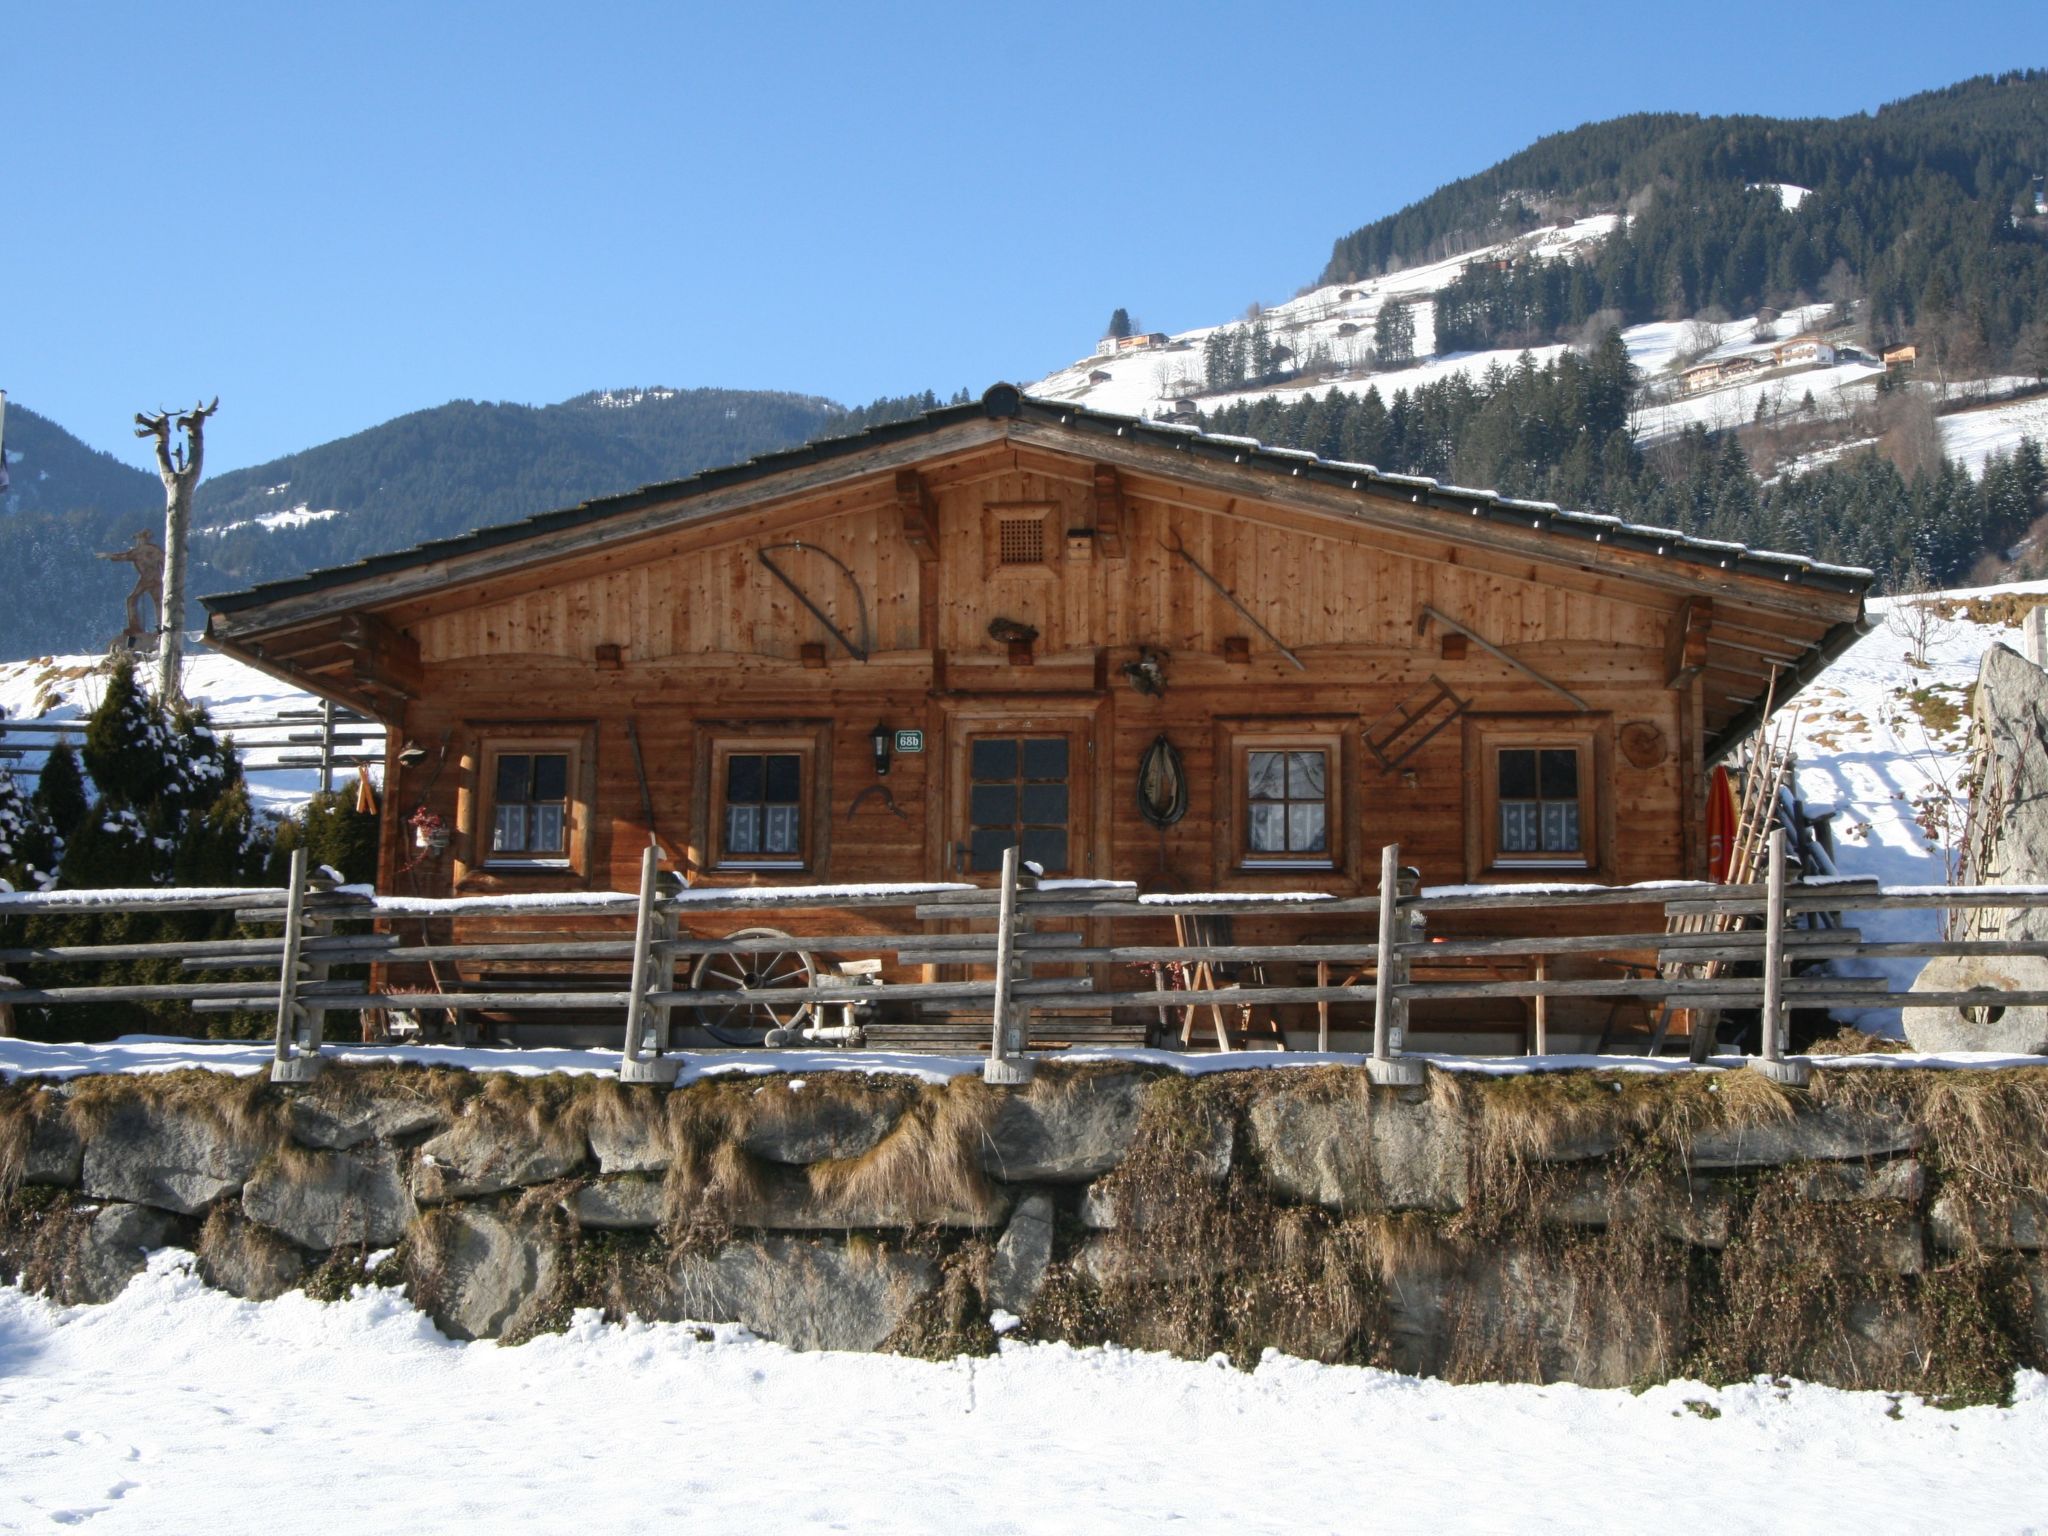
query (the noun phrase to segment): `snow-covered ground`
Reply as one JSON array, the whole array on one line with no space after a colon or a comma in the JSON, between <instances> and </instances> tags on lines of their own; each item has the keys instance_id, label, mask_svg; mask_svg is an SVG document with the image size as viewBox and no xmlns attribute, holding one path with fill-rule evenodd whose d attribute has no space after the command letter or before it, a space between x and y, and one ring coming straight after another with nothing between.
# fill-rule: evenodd
<instances>
[{"instance_id":1,"label":"snow-covered ground","mask_svg":"<svg viewBox=\"0 0 2048 1536\"><path fill-rule=\"evenodd\" d=\"M1987 459L1998 453L2010 453L2022 437L2031 437L2038 443L2048 447L2048 396L2038 396L2027 400L1952 413L1938 418L1945 455L1962 463L1974 473L1980 473Z\"/></svg>"},{"instance_id":2,"label":"snow-covered ground","mask_svg":"<svg viewBox=\"0 0 2048 1536\"><path fill-rule=\"evenodd\" d=\"M1041 1532L1622 1531L2041 1530L2048 1517L2038 1458L2048 1438L2048 1378L2024 1373L2012 1407L1941 1411L1912 1398L1762 1381L1718 1390L1679 1381L1635 1393L1556 1386L1463 1386L1270 1356L1251 1372L1129 1351L1007 1341L996 1356L936 1364L871 1354L794 1353L730 1325L608 1325L582 1314L567 1333L512 1347L448 1342L395 1291L367 1288L333 1305L294 1295L251 1304L202 1287L183 1253L167 1249L110 1305L68 1309L0 1290L0 1528L271 1533L286 1524L320 1530Z\"/></svg>"},{"instance_id":3,"label":"snow-covered ground","mask_svg":"<svg viewBox=\"0 0 2048 1536\"><path fill-rule=\"evenodd\" d=\"M1969 730L1967 709L1982 654L1995 643L2023 650L2021 631L2000 621L1974 622L1959 607L1953 618L1932 620L1925 668L1911 664L1912 641L1887 619L1893 602L1921 603L2002 594L2048 594L2048 581L1871 602L1874 628L1786 706L1797 713L1797 790L1810 809L1836 808L1835 828L1841 873L1878 878L1888 884L1942 885L1949 877L1947 850L1927 817L1962 787ZM1933 912L1877 912L1846 917L1870 940L1934 937L1938 918ZM1921 961L1837 962L1849 974L1890 976L1896 985L1909 985ZM1895 1034L1897 1014L1864 1016L1864 1027Z\"/></svg>"}]
</instances>

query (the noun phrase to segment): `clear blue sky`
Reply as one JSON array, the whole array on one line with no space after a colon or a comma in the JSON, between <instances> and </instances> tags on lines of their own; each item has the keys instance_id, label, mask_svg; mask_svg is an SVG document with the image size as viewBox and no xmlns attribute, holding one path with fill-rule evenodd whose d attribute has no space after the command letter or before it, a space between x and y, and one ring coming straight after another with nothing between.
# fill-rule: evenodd
<instances>
[{"instance_id":1,"label":"clear blue sky","mask_svg":"<svg viewBox=\"0 0 2048 1536\"><path fill-rule=\"evenodd\" d=\"M597 387L652 383L782 388L844 400L1034 377L1085 353L1116 304L1160 330L1210 323L1288 295L1317 273L1335 236L1560 129L1638 109L1835 116L1979 73L2048 62L2048 7L2035 0L1762 4L1028 5L332 4L8 3L0 11L0 113L8 147L0 245L0 388L94 443L143 463L125 425L135 409L219 394L208 469L251 464L459 396L544 403Z\"/></svg>"}]
</instances>

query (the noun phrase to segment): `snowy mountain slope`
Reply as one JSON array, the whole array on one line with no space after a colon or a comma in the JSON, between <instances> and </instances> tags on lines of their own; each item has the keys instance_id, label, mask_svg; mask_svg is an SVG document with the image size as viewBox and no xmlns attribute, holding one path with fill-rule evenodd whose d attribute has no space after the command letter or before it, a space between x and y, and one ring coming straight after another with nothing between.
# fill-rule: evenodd
<instances>
[{"instance_id":1,"label":"snowy mountain slope","mask_svg":"<svg viewBox=\"0 0 2048 1536\"><path fill-rule=\"evenodd\" d=\"M2048 397L2037 397L2008 404L1988 406L1949 414L1938 418L1945 453L1970 468L1973 473L1980 472L1986 460L1995 454L2010 453L2023 436L2048 446Z\"/></svg>"},{"instance_id":2,"label":"snowy mountain slope","mask_svg":"<svg viewBox=\"0 0 2048 1536\"><path fill-rule=\"evenodd\" d=\"M1285 346L1298 360L1326 354L1336 373L1331 380L1306 380L1201 398L1203 410L1239 400L1337 387L1360 394L1372 383L1387 395L1405 385L1393 370L1366 377L1363 372L1381 309L1389 302L1407 302L1415 307L1417 357L1427 359L1434 350L1434 322L1428 298L1456 278L1469 262L1531 254L1551 257L1600 239L1614 228L1615 216L1603 215L1375 278L1320 287L1259 312L1274 346ZM1200 392L1203 373L1202 343L1224 326L1208 326L1172 335L1163 347L1137 349L1082 359L1026 387L1034 395L1132 415L1155 416L1170 412L1176 399ZM1436 366L1482 372L1489 358L1513 359L1519 352L1462 354Z\"/></svg>"}]
</instances>

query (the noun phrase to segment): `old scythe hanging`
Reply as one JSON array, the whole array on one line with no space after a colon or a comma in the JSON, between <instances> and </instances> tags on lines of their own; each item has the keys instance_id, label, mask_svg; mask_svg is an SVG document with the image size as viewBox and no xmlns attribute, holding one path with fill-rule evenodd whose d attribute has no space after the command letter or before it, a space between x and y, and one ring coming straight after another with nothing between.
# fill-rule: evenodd
<instances>
[{"instance_id":1,"label":"old scythe hanging","mask_svg":"<svg viewBox=\"0 0 2048 1536\"><path fill-rule=\"evenodd\" d=\"M855 660L867 662L871 647L871 634L864 596L852 571L841 559L821 547L797 541L766 545L755 552L761 563L804 607ZM858 644L845 633L823 607L771 558L771 554L784 551L813 553L827 560L842 574L853 593L857 611L860 640Z\"/></svg>"},{"instance_id":2,"label":"old scythe hanging","mask_svg":"<svg viewBox=\"0 0 2048 1536\"><path fill-rule=\"evenodd\" d=\"M1219 594L1289 662L1298 670L1307 671L1305 663L1250 611L1242 601L1198 560L1185 546L1176 529L1173 542L1169 544L1162 541L1162 546L1185 562Z\"/></svg>"}]
</instances>

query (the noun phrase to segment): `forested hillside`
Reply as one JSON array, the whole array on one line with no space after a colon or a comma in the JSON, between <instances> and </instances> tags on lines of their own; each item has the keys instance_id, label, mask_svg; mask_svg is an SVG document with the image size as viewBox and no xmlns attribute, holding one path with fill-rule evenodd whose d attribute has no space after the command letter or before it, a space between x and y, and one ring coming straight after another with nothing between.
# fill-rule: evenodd
<instances>
[{"instance_id":1,"label":"forested hillside","mask_svg":"<svg viewBox=\"0 0 2048 1536\"><path fill-rule=\"evenodd\" d=\"M1942 456L1927 403L1901 393L1871 406L1871 446L1805 472L1758 476L1750 453L1774 458L1776 446L1696 427L1645 452L1630 432L1632 369L1618 333L1612 331L1587 355L1567 351L1542 367L1530 359L1474 377L1460 373L1386 401L1377 390L1238 404L1202 417L1203 427L1331 457L1616 515L1632 521L1874 569L1887 587L1958 584L1982 561L2011 550L2023 574L2039 574L2040 554L2013 548L2048 509L2048 462L2032 439L1991 458L1976 477Z\"/></svg>"},{"instance_id":2,"label":"forested hillside","mask_svg":"<svg viewBox=\"0 0 2048 1536\"><path fill-rule=\"evenodd\" d=\"M195 502L190 591L204 594L330 565L660 481L915 413L941 403L933 394L885 398L852 411L824 398L775 392L647 389L592 393L546 407L464 401L414 413L301 453L202 481ZM132 569L96 560L95 552L123 547L140 526L161 530L163 493L157 479L96 451L31 411L9 405L6 448L15 485L0 506L9 562L0 578L0 658L100 648L121 627L122 597L132 583Z\"/></svg>"},{"instance_id":3,"label":"forested hillside","mask_svg":"<svg viewBox=\"0 0 2048 1536\"><path fill-rule=\"evenodd\" d=\"M1322 281L1342 282L1457 253L1563 218L1623 209L1632 216L1591 261L1562 257L1474 267L1438 299L1437 339L1440 350L1554 341L1603 311L1624 324L1721 311L1736 315L1813 298L1867 298L1866 320L1874 337L1909 336L1963 368L2033 351L2048 368L2048 218L2041 199L2048 165L2048 72L2033 70L1973 80L1839 120L1639 114L1562 133L1337 240Z\"/></svg>"}]
</instances>

